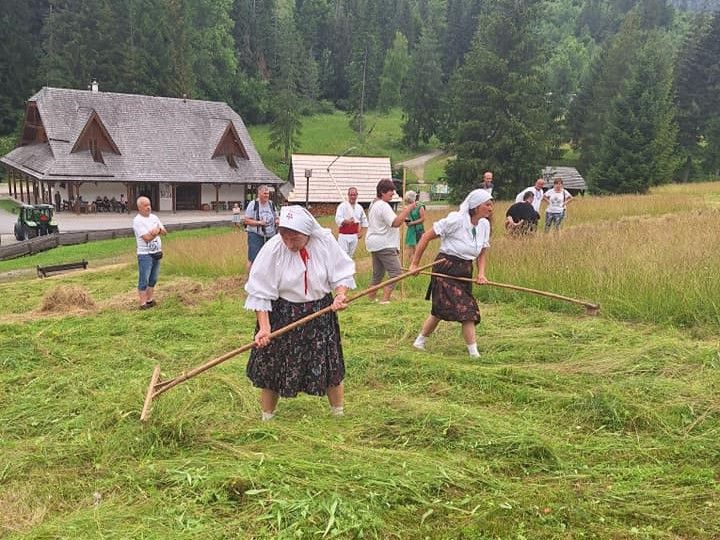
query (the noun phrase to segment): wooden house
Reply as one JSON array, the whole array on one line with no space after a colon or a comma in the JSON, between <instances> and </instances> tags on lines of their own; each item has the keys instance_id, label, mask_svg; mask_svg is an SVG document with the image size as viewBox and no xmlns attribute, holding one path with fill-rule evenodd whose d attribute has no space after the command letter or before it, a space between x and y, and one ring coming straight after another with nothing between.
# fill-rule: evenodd
<instances>
[{"instance_id":1,"label":"wooden house","mask_svg":"<svg viewBox=\"0 0 720 540\"><path fill-rule=\"evenodd\" d=\"M122 194L132 208L137 197L143 195L150 197L154 210L167 211L224 208L230 203L251 200L257 186L263 184L278 186L283 181L264 167L240 116L225 103L105 92L98 92L95 83L90 91L45 87L28 100L21 138L17 147L0 159L7 170L10 193L17 201L54 203L56 199L94 201L99 197L119 200Z\"/></svg>"},{"instance_id":2,"label":"wooden house","mask_svg":"<svg viewBox=\"0 0 720 540\"><path fill-rule=\"evenodd\" d=\"M299 204L304 205L307 201L316 215L334 213L334 208L347 197L348 188L355 187L358 191L358 202L367 207L376 197L376 186L381 179L391 179L392 175L390 157L384 157L293 154L289 176L289 190L285 197L290 204ZM397 202L401 199L396 195L392 201Z\"/></svg>"},{"instance_id":3,"label":"wooden house","mask_svg":"<svg viewBox=\"0 0 720 540\"><path fill-rule=\"evenodd\" d=\"M564 188L574 196L580 194L584 194L588 188L586 181L574 167L552 166L548 166L543 169L542 174L545 181L545 189L552 188L554 177L560 177L563 181Z\"/></svg>"}]
</instances>

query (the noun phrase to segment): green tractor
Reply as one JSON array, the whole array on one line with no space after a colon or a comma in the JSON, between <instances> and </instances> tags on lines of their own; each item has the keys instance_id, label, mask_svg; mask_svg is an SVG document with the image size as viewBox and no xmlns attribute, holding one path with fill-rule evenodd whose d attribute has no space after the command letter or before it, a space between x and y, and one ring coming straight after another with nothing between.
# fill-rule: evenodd
<instances>
[{"instance_id":1,"label":"green tractor","mask_svg":"<svg viewBox=\"0 0 720 540\"><path fill-rule=\"evenodd\" d=\"M20 206L18 219L14 226L14 235L18 241L27 240L39 236L57 233L59 229L57 223L53 218L54 212L53 206L48 204L24 205Z\"/></svg>"}]
</instances>

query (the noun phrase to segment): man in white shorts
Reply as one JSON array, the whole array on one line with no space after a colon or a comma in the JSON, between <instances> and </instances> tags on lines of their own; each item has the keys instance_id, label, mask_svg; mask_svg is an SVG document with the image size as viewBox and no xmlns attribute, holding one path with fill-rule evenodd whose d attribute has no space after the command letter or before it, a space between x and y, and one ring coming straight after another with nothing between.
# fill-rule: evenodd
<instances>
[{"instance_id":1,"label":"man in white shorts","mask_svg":"<svg viewBox=\"0 0 720 540\"><path fill-rule=\"evenodd\" d=\"M341 203L336 210L335 220L338 227L338 242L342 249L352 258L362 235L362 229L368 227L368 221L363 207L357 202L358 192L355 187L350 187L348 191L348 200Z\"/></svg>"}]
</instances>

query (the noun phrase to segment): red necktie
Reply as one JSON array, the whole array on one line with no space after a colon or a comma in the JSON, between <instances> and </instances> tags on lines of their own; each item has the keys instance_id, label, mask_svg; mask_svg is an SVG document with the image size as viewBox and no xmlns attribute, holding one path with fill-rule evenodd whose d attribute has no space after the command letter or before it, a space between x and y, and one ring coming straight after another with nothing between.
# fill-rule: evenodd
<instances>
[{"instance_id":1,"label":"red necktie","mask_svg":"<svg viewBox=\"0 0 720 540\"><path fill-rule=\"evenodd\" d=\"M305 290L305 295L307 295L308 288L307 279L307 260L309 259L309 255L305 247L304 247L299 250L299 252L300 256L305 266L304 282Z\"/></svg>"}]
</instances>

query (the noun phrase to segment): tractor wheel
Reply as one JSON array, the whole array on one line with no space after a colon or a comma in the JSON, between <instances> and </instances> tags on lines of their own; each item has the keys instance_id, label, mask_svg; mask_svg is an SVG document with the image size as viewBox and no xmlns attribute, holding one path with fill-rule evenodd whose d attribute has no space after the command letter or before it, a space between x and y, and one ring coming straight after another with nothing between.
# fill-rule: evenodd
<instances>
[{"instance_id":1,"label":"tractor wheel","mask_svg":"<svg viewBox=\"0 0 720 540\"><path fill-rule=\"evenodd\" d=\"M16 224L14 227L14 235L17 241L21 241L24 240L23 236L23 232L21 228Z\"/></svg>"}]
</instances>

